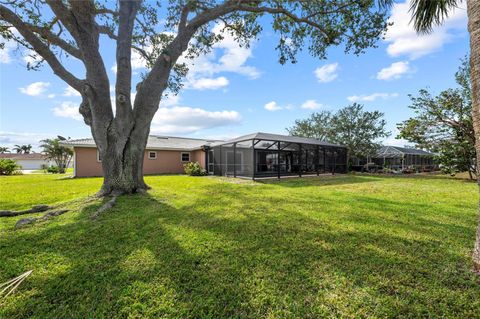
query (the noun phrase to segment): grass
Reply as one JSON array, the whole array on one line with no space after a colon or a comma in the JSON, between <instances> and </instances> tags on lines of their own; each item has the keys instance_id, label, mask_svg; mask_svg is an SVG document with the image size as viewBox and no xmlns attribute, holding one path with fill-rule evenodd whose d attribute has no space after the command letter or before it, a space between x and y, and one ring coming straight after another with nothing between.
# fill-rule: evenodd
<instances>
[{"instance_id":1,"label":"grass","mask_svg":"<svg viewBox=\"0 0 480 319\"><path fill-rule=\"evenodd\" d=\"M68 205L73 211L54 219L17 231L11 230L18 217L0 218L0 283L31 269L33 273L14 295L0 301L0 318L252 318L425 317L480 318L480 278L472 273L470 257L476 224L477 185L463 180L438 177L404 177L344 176L282 180L259 183L207 177L151 176L145 178L152 189L147 195L126 196L119 199L116 207L94 222L88 218L102 202L84 199L100 188L101 179L63 179L56 175L25 175L0 178L1 209L19 209L42 203Z\"/></svg>"}]
</instances>

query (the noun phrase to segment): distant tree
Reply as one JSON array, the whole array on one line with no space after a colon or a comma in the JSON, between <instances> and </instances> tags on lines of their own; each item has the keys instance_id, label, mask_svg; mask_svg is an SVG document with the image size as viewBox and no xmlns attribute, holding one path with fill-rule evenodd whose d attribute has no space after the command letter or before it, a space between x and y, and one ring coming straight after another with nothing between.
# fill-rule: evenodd
<instances>
[{"instance_id":1,"label":"distant tree","mask_svg":"<svg viewBox=\"0 0 480 319\"><path fill-rule=\"evenodd\" d=\"M412 104L408 107L414 111L415 116L397 125L400 133L397 137L406 139L420 148L429 150L438 154L437 159L444 171L451 174L468 171L472 180L476 172L475 136L473 127L470 76L470 66L465 58L455 76L458 87L445 90L435 96L426 89L420 90L417 96L409 95Z\"/></svg>"},{"instance_id":2,"label":"distant tree","mask_svg":"<svg viewBox=\"0 0 480 319\"><path fill-rule=\"evenodd\" d=\"M58 173L65 173L66 169L69 165L73 155L73 150L69 148L60 145L60 141L66 139L59 136L58 138L41 140L42 153L50 160L53 160L58 168Z\"/></svg>"},{"instance_id":3,"label":"distant tree","mask_svg":"<svg viewBox=\"0 0 480 319\"><path fill-rule=\"evenodd\" d=\"M309 118L305 119L301 119L295 120L294 126L286 129L290 135L295 136L299 136L312 138L316 138L322 140L326 140L330 139L331 131L331 125L332 113L329 111L321 111L312 114Z\"/></svg>"},{"instance_id":4,"label":"distant tree","mask_svg":"<svg viewBox=\"0 0 480 319\"><path fill-rule=\"evenodd\" d=\"M83 99L79 109L85 123L89 126L101 156L104 179L100 195L141 192L147 189L143 176L143 159L152 120L165 93L178 92L188 71L185 61L208 53L228 34L240 45L248 46L251 40L256 39L264 28L260 23L261 19L271 22L273 32L278 33L279 62L283 64L289 61L295 62L297 53L305 47L316 58L325 59L328 47L342 46L345 52L360 54L373 47L383 35L388 26L389 7L394 0L357 0L353 1L325 0L296 1L276 0L247 0L109 1L91 0L75 1L71 0L15 1L0 2L0 36L14 42L34 53L38 61L47 63L56 75L79 93ZM114 81L115 93L111 100L112 78L105 63L113 58L103 54L102 46L110 40L116 49L116 73ZM132 51L144 59L147 69L138 83L132 83ZM78 62L72 70L63 55ZM28 68L39 68L39 63L29 63ZM213 32L215 24L222 32ZM133 99L132 89L137 92Z\"/></svg>"},{"instance_id":5,"label":"distant tree","mask_svg":"<svg viewBox=\"0 0 480 319\"><path fill-rule=\"evenodd\" d=\"M0 147L0 154L9 153L10 153L9 147Z\"/></svg>"},{"instance_id":6,"label":"distant tree","mask_svg":"<svg viewBox=\"0 0 480 319\"><path fill-rule=\"evenodd\" d=\"M353 158L371 156L376 152L380 146L378 140L391 134L385 128L386 122L383 118L384 114L378 111L364 111L362 105L353 102L353 104L343 108L334 113L327 111L312 114L310 118L296 121L293 127L287 129L290 135L306 137L312 137L343 145L347 147L350 164Z\"/></svg>"},{"instance_id":7,"label":"distant tree","mask_svg":"<svg viewBox=\"0 0 480 319\"><path fill-rule=\"evenodd\" d=\"M26 145L14 145L14 146L13 150L18 154L30 154L32 147L32 145L30 144Z\"/></svg>"},{"instance_id":8,"label":"distant tree","mask_svg":"<svg viewBox=\"0 0 480 319\"><path fill-rule=\"evenodd\" d=\"M380 146L378 140L389 136L390 132L385 129L386 121L383 119L384 113L377 111L364 111L362 105L356 103L341 109L332 117L332 136L331 141L347 147L350 159L355 157L359 158L374 155Z\"/></svg>"}]
</instances>

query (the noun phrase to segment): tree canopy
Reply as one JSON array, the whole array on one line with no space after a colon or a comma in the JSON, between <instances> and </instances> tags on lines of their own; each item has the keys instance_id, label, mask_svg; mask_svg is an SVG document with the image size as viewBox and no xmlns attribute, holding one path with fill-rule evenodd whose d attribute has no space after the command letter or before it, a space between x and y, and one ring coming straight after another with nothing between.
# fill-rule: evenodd
<instances>
[{"instance_id":1,"label":"tree canopy","mask_svg":"<svg viewBox=\"0 0 480 319\"><path fill-rule=\"evenodd\" d=\"M468 60L464 59L455 76L458 87L445 90L436 95L432 94L428 89L421 89L417 95L409 95L412 104L408 107L414 111L415 116L397 125L400 132L398 138L403 138L413 143L420 148L427 149L438 154L437 159L445 172L454 173L467 171L473 176L476 170L475 165L475 137L473 128L470 71Z\"/></svg>"},{"instance_id":2,"label":"tree canopy","mask_svg":"<svg viewBox=\"0 0 480 319\"><path fill-rule=\"evenodd\" d=\"M325 59L329 47L342 45L346 53L361 54L381 38L387 27L388 6L392 0L317 0L305 1L275 0L206 0L144 1L138 0L98 1L91 0L75 1L40 0L34 1L9 0L0 2L0 36L7 40L14 41L31 53L36 62L27 66L37 70L44 62L48 64L56 75L81 94L82 100L79 110L86 124L90 126L92 134L101 155L104 178L102 194L141 192L148 188L143 179L143 158L152 119L158 108L161 99L166 93L178 91L182 85L182 80L188 72L187 61L206 53L228 33L241 45L248 46L251 40L257 37L268 22L278 38L277 50L280 63L296 62L297 53L305 47L313 57ZM116 70L115 95L113 104L110 97L110 82L101 48L101 39L109 39L116 44ZM138 83L132 83L132 50L146 62L147 69ZM83 67L83 73L75 73L65 61L64 56L76 61ZM221 32L214 32L216 26L220 26Z\"/></svg>"},{"instance_id":3,"label":"tree canopy","mask_svg":"<svg viewBox=\"0 0 480 319\"><path fill-rule=\"evenodd\" d=\"M347 147L349 158L359 158L373 155L380 147L379 138L387 137L390 133L385 128L386 122L383 118L384 114L378 111L371 112L363 110L363 105L353 103L353 104L343 108L334 113L327 111L322 111L317 113L313 113L309 118L295 121L295 124L291 128L287 128L290 135L316 138L343 145Z\"/></svg>"}]
</instances>

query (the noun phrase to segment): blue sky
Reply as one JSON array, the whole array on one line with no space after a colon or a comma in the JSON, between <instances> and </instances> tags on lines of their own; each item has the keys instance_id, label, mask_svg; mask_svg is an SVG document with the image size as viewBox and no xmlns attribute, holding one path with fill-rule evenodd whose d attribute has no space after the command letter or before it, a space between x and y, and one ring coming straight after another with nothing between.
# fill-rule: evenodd
<instances>
[{"instance_id":1,"label":"blue sky","mask_svg":"<svg viewBox=\"0 0 480 319\"><path fill-rule=\"evenodd\" d=\"M330 48L327 60L320 60L310 57L306 51L299 55L297 64L280 65L274 48L278 39L266 25L258 41L254 42L249 49L239 47L228 37L216 47L212 53L195 60L180 95L163 100L152 124L152 134L224 139L258 131L285 134L285 128L291 126L295 119L305 118L315 111L326 109L334 111L354 101L365 105L366 110L379 110L384 112L392 136L383 142L387 144L404 145L404 141L394 140L396 123L411 117L408 94L417 92L420 88L429 87L434 93L455 85L454 74L460 63L460 59L468 53L468 34L466 26L466 11L464 7L454 10L445 24L429 36L417 36L409 24L408 3L399 2L393 7L391 19L394 23L384 40L361 56L345 55L342 48ZM91 136L90 131L78 113L79 98L46 66L39 71L26 71L25 61L29 59L28 53L16 51L14 45L7 43L7 49L0 52L0 146L30 143L36 146L40 139L60 135L78 138ZM115 77L113 69L115 52L112 44L102 40L102 50L113 86ZM142 60L134 56L134 78L144 71ZM77 62L66 59L65 63L81 76L81 69Z\"/></svg>"}]
</instances>

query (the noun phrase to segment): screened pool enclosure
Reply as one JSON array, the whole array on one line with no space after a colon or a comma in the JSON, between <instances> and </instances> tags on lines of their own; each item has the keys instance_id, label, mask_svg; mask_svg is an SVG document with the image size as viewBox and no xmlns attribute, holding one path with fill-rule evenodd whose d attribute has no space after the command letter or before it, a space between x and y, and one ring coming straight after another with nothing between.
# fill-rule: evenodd
<instances>
[{"instance_id":1,"label":"screened pool enclosure","mask_svg":"<svg viewBox=\"0 0 480 319\"><path fill-rule=\"evenodd\" d=\"M254 133L228 141L215 143L206 148L207 172L213 175L252 178L292 176L332 173L347 173L347 153L345 147L314 139L263 133Z\"/></svg>"}]
</instances>

